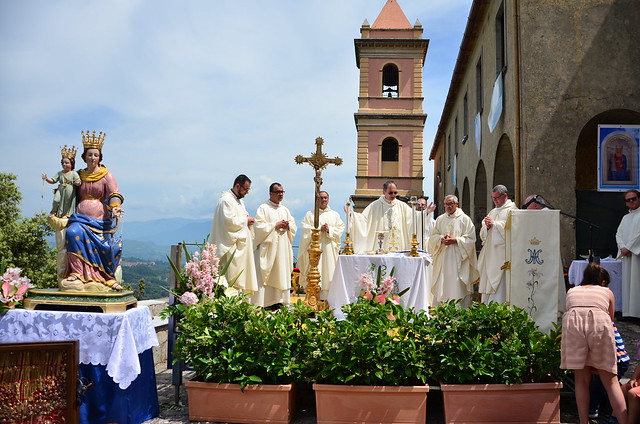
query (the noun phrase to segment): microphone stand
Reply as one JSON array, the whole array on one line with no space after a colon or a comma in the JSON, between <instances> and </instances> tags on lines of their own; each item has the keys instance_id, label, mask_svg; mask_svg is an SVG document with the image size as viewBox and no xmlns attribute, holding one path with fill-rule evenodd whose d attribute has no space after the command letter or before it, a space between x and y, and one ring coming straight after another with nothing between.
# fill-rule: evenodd
<instances>
[{"instance_id":1,"label":"microphone stand","mask_svg":"<svg viewBox=\"0 0 640 424\"><path fill-rule=\"evenodd\" d=\"M560 214L568 217L573 219L578 222L582 223L588 226L590 232L589 251L589 258L588 262L593 262L595 258L598 264L600 259L594 256L593 242L594 236L594 230L599 230L600 228L599 226L591 222L573 215L566 213L561 210L558 210ZM551 209L548 204L543 203L538 201L537 198L533 198L526 206L532 203L536 203L544 207Z\"/></svg>"}]
</instances>

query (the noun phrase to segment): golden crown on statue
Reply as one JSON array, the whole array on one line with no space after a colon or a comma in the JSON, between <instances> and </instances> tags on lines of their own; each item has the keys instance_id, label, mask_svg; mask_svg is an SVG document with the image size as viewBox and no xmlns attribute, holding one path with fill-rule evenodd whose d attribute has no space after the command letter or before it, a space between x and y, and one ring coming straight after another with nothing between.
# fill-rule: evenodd
<instances>
[{"instance_id":1,"label":"golden crown on statue","mask_svg":"<svg viewBox=\"0 0 640 424\"><path fill-rule=\"evenodd\" d=\"M88 131L84 132L84 131L81 132L82 136L82 142L85 149L95 148L101 150L104 143L104 138L108 134L101 132L97 135L95 130L91 133Z\"/></svg>"},{"instance_id":2,"label":"golden crown on statue","mask_svg":"<svg viewBox=\"0 0 640 424\"><path fill-rule=\"evenodd\" d=\"M70 147L69 149L66 144L65 146L61 148L61 154L62 158L75 159L77 150L75 146Z\"/></svg>"}]
</instances>

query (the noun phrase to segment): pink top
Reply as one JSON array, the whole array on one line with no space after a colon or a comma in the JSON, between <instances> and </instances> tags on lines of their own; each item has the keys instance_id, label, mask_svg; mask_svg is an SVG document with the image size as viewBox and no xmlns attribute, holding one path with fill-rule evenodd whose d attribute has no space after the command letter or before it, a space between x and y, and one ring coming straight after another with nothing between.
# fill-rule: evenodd
<instances>
[{"instance_id":1,"label":"pink top","mask_svg":"<svg viewBox=\"0 0 640 424\"><path fill-rule=\"evenodd\" d=\"M109 171L105 176L97 181L92 182L83 180L82 184L78 189L78 196L77 213L97 219L103 219L110 216L108 210L106 201L114 194L119 192L116 180Z\"/></svg>"}]
</instances>

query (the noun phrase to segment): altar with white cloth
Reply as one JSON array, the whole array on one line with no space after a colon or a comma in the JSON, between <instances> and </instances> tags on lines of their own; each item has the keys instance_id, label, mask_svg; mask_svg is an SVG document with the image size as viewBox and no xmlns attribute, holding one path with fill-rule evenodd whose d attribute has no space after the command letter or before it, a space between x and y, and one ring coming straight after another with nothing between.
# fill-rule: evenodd
<instances>
[{"instance_id":1,"label":"altar with white cloth","mask_svg":"<svg viewBox=\"0 0 640 424\"><path fill-rule=\"evenodd\" d=\"M615 312L622 311L622 262L611 257L600 259L600 265L607 270L610 276L610 280L609 289L614 293L615 299ZM584 271L588 263L588 260L573 260L569 268L568 275L569 284L580 285L582 281Z\"/></svg>"},{"instance_id":2,"label":"altar with white cloth","mask_svg":"<svg viewBox=\"0 0 640 424\"><path fill-rule=\"evenodd\" d=\"M80 375L83 384L92 383L86 392L80 396L80 423L115 422L140 423L158 415L159 411L152 347L159 344L152 322L149 309L144 305L121 313L99 313L14 309L0 315L0 343L79 340Z\"/></svg>"},{"instance_id":3,"label":"altar with white cloth","mask_svg":"<svg viewBox=\"0 0 640 424\"><path fill-rule=\"evenodd\" d=\"M345 319L341 309L343 305L356 302L361 290L360 275L368 273L371 265L383 265L387 267L387 276L395 266L395 275L400 291L409 288L409 290L401 296L401 304L406 308L413 308L417 311L423 310L428 312L431 291L428 265L432 261L427 253L420 253L418 257L410 257L404 252L376 255L340 255L337 262L327 300L330 307L334 309L334 315L339 319Z\"/></svg>"}]
</instances>

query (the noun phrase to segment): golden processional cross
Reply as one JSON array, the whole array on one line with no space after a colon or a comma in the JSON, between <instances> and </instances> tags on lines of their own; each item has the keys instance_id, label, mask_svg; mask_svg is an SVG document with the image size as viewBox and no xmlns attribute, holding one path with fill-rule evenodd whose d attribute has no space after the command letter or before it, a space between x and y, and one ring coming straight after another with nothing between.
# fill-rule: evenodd
<instances>
[{"instance_id":1,"label":"golden processional cross","mask_svg":"<svg viewBox=\"0 0 640 424\"><path fill-rule=\"evenodd\" d=\"M306 294L304 302L316 311L325 309L327 303L319 300L320 284L320 274L318 269L318 265L322 251L319 244L320 233L319 224L319 200L320 190L322 183L322 170L326 168L328 164L334 164L339 167L342 163L342 159L338 157L332 159L328 158L326 154L322 152L322 147L324 140L320 137L315 138L316 150L310 157L304 157L298 154L295 158L296 164L309 163L315 171L315 175L314 179L315 187L314 218L314 227L312 230L310 246L308 250L310 266L306 281L307 281Z\"/></svg>"}]
</instances>

